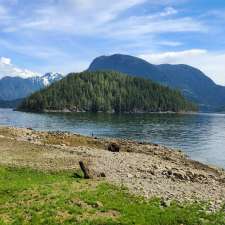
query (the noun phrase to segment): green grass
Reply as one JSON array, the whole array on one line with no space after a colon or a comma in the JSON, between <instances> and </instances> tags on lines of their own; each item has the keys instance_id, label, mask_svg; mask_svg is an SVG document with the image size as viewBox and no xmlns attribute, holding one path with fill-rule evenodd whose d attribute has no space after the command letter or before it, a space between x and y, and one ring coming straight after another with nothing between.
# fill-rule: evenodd
<instances>
[{"instance_id":1,"label":"green grass","mask_svg":"<svg viewBox=\"0 0 225 225\"><path fill-rule=\"evenodd\" d=\"M205 213L205 206L196 204L188 205L180 205L174 202L170 207L162 207L159 200L156 199L148 201L143 198L132 196L126 189L117 187L98 181L85 180L81 178L79 174L74 176L74 174L65 172L61 173L45 173L26 169L6 168L0 167L0 225L11 224L30 224L70 224L93 225L128 225L132 224L145 225L219 225L225 225L225 215L222 210L212 214Z\"/></svg>"}]
</instances>

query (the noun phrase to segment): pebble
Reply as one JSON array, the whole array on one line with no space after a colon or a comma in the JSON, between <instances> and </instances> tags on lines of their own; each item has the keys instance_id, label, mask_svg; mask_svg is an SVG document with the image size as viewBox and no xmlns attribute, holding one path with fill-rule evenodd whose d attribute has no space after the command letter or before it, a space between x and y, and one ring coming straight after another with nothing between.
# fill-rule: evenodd
<instances>
[{"instance_id":1,"label":"pebble","mask_svg":"<svg viewBox=\"0 0 225 225\"><path fill-rule=\"evenodd\" d=\"M129 178L133 178L134 176L132 174L128 173L127 176Z\"/></svg>"}]
</instances>

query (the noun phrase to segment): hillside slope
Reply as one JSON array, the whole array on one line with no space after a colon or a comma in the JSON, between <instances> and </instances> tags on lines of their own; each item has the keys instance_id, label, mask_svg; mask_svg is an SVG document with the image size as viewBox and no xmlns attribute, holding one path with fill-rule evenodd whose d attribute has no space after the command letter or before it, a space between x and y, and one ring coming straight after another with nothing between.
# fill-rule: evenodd
<instances>
[{"instance_id":1,"label":"hillside slope","mask_svg":"<svg viewBox=\"0 0 225 225\"><path fill-rule=\"evenodd\" d=\"M139 58L127 55L116 54L111 56L102 56L95 59L91 64L88 70L90 71L107 70L111 70L121 72L130 75L142 77L158 82L162 84L170 87L179 89L189 100L193 101L199 105L201 109L205 111L209 110L211 111L218 108L218 106L225 105L225 87L217 85L209 78L203 73L199 70L190 66L186 65L168 65L170 64L155 65L151 64L146 61Z\"/></svg>"},{"instance_id":2,"label":"hillside slope","mask_svg":"<svg viewBox=\"0 0 225 225\"><path fill-rule=\"evenodd\" d=\"M35 93L25 100L23 102L19 108L20 110L31 111L59 110L76 111L86 111L97 112L101 111L108 112L147 112L172 111L176 112L181 111L194 110L195 108L191 103L187 102L179 92L157 84L145 79L133 77L121 74L117 72L84 72L77 74L71 74L62 80L52 85L45 89Z\"/></svg>"}]
</instances>

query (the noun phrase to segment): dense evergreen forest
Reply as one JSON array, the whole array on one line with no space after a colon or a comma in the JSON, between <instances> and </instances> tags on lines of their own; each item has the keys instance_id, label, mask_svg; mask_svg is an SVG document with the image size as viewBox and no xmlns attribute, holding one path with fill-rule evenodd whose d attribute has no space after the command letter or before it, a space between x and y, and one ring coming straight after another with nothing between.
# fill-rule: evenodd
<instances>
[{"instance_id":1,"label":"dense evergreen forest","mask_svg":"<svg viewBox=\"0 0 225 225\"><path fill-rule=\"evenodd\" d=\"M196 110L195 106L184 98L179 91L170 89L166 87L157 84L151 81L140 78L128 76L117 72L106 72L100 71L98 72L92 72L72 73L60 81L53 84L47 88L33 94L22 102L18 109L24 111L31 111L38 112L60 110L67 110L75 112L83 111L100 112L114 112L118 113L123 112L160 112L171 111L175 112L184 111L191 111Z\"/></svg>"}]
</instances>

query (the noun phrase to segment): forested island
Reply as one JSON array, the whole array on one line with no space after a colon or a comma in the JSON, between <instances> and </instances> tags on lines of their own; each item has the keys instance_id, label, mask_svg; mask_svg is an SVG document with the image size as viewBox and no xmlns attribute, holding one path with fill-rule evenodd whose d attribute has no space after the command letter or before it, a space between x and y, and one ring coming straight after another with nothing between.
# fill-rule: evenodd
<instances>
[{"instance_id":1,"label":"forested island","mask_svg":"<svg viewBox=\"0 0 225 225\"><path fill-rule=\"evenodd\" d=\"M63 79L40 91L36 92L22 102L17 110L37 112L54 111L88 112L113 112L117 113L126 112L130 113L137 112L165 112L170 111L174 112L187 111L196 111L196 106L186 100L178 90L173 90L169 88L141 78L128 76L117 72L111 72L98 71L94 72L71 73Z\"/></svg>"}]
</instances>

